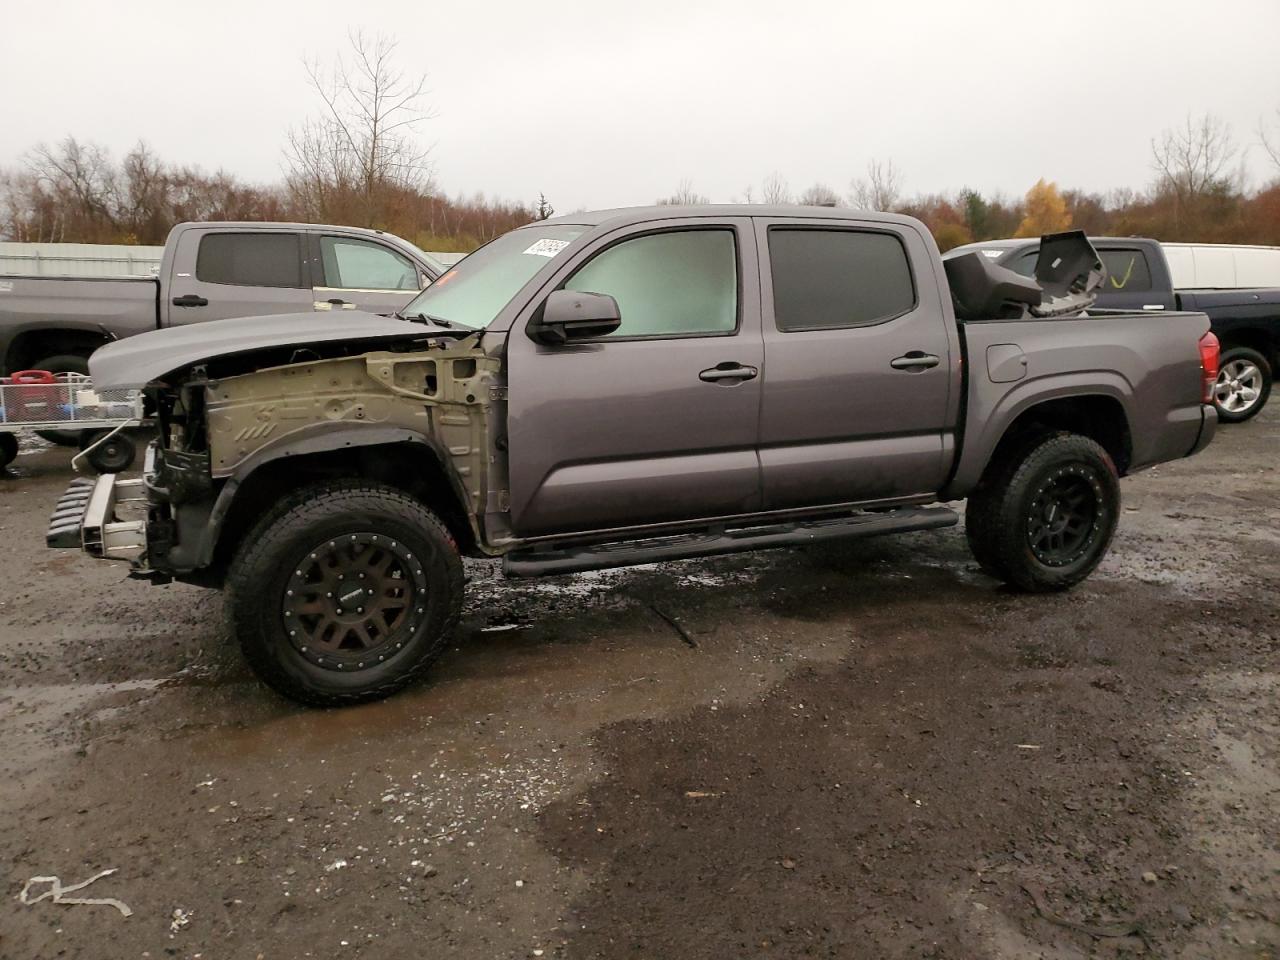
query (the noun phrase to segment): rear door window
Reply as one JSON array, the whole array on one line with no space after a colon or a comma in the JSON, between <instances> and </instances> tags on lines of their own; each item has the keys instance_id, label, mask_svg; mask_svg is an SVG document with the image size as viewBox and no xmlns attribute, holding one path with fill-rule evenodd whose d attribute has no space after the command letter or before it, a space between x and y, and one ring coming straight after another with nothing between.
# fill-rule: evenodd
<instances>
[{"instance_id":1,"label":"rear door window","mask_svg":"<svg viewBox=\"0 0 1280 960\"><path fill-rule=\"evenodd\" d=\"M331 288L372 290L415 291L421 289L417 269L408 258L378 243L348 237L322 236L320 242L326 286Z\"/></svg>"},{"instance_id":2,"label":"rear door window","mask_svg":"<svg viewBox=\"0 0 1280 960\"><path fill-rule=\"evenodd\" d=\"M196 277L201 282L242 286L303 288L299 233L264 232L259 233L212 233L201 238L197 256Z\"/></svg>"},{"instance_id":3,"label":"rear door window","mask_svg":"<svg viewBox=\"0 0 1280 960\"><path fill-rule=\"evenodd\" d=\"M1146 292L1152 289L1151 273L1144 252L1138 249L1113 249L1099 251L1099 255L1107 271L1106 289L1113 292Z\"/></svg>"},{"instance_id":4,"label":"rear door window","mask_svg":"<svg viewBox=\"0 0 1280 960\"><path fill-rule=\"evenodd\" d=\"M779 330L786 332L857 327L884 322L909 312L916 304L916 295L906 250L898 237L890 233L856 230L774 227L768 231L768 246L772 277L775 320Z\"/></svg>"}]
</instances>

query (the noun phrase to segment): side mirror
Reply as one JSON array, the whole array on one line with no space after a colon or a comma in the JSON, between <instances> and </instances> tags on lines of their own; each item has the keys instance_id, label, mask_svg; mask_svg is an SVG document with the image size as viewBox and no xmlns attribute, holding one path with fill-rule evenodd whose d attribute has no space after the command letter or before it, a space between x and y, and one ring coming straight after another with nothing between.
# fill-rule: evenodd
<instances>
[{"instance_id":1,"label":"side mirror","mask_svg":"<svg viewBox=\"0 0 1280 960\"><path fill-rule=\"evenodd\" d=\"M573 341L602 337L617 330L621 323L620 311L616 300L610 295L587 292L560 290L551 293L546 300L541 315L530 324L528 334L536 342L548 345L561 345Z\"/></svg>"}]
</instances>

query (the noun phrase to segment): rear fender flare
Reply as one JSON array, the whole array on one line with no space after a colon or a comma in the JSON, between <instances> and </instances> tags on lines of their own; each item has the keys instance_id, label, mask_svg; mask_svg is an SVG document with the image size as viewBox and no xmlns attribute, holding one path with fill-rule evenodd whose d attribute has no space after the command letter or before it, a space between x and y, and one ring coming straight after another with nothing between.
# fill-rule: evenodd
<instances>
[{"instance_id":1,"label":"rear fender flare","mask_svg":"<svg viewBox=\"0 0 1280 960\"><path fill-rule=\"evenodd\" d=\"M1133 387L1123 376L1113 371L1081 371L1051 375L1017 383L999 398L989 411L971 400L966 415L966 429L956 470L940 496L941 500L954 500L966 498L978 483L997 448L1011 426L1027 411L1049 401L1072 398L1105 397L1118 402L1128 423L1133 424L1132 404ZM978 430L969 430L975 422L980 425Z\"/></svg>"}]
</instances>

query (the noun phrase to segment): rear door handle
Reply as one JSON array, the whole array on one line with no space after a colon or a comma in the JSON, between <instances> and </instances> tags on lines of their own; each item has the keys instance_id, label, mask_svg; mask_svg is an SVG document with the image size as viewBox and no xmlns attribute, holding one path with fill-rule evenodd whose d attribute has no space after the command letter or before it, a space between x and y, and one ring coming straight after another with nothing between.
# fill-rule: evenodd
<instances>
[{"instance_id":1,"label":"rear door handle","mask_svg":"<svg viewBox=\"0 0 1280 960\"><path fill-rule=\"evenodd\" d=\"M739 382L754 379L758 374L758 369L752 366L744 365L733 362L723 362L714 367L701 371L698 377L704 382L723 382L728 381Z\"/></svg>"},{"instance_id":2,"label":"rear door handle","mask_svg":"<svg viewBox=\"0 0 1280 960\"><path fill-rule=\"evenodd\" d=\"M172 305L180 307L198 307L207 306L209 302L208 299L201 296L190 294L179 296L172 297Z\"/></svg>"},{"instance_id":3,"label":"rear door handle","mask_svg":"<svg viewBox=\"0 0 1280 960\"><path fill-rule=\"evenodd\" d=\"M922 370L935 367L940 363L940 359L937 355L926 354L920 351L910 351L906 355L895 358L890 361L890 366L895 369L904 370Z\"/></svg>"}]
</instances>

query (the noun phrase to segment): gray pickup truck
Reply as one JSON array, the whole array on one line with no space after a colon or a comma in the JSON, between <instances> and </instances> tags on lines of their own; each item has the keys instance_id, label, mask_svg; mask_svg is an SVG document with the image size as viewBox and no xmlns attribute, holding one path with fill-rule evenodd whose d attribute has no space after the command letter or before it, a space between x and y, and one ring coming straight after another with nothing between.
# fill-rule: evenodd
<instances>
[{"instance_id":1,"label":"gray pickup truck","mask_svg":"<svg viewBox=\"0 0 1280 960\"><path fill-rule=\"evenodd\" d=\"M348 227L283 223L209 222L178 224L168 235L158 277L103 278L0 276L0 375L28 369L86 373L88 355L105 343L156 329L224 318L315 310L355 310L387 314L401 308L443 271L442 266L407 241L383 232ZM50 438L70 442L75 437L59 435Z\"/></svg>"},{"instance_id":2,"label":"gray pickup truck","mask_svg":"<svg viewBox=\"0 0 1280 960\"><path fill-rule=\"evenodd\" d=\"M650 207L575 215L522 227L486 245L436 281L394 319L338 314L251 319L155 332L102 348L90 362L98 386L141 385L161 427L141 479L78 480L57 504L48 543L132 562L134 576L225 587L230 627L259 676L275 689L306 704L333 705L384 696L421 674L439 654L463 604L462 554L503 558L508 576L535 576L953 525L959 517L941 502L967 499L967 538L981 566L1023 591L1063 590L1089 575L1106 552L1120 515L1119 476L1202 450L1217 425L1210 397L1218 350L1203 313L1086 315L1105 271L1082 233L1046 237L1034 279L994 266L979 253L943 264L926 228L910 217L801 206ZM145 517L128 513L139 496L149 502Z\"/></svg>"}]
</instances>

